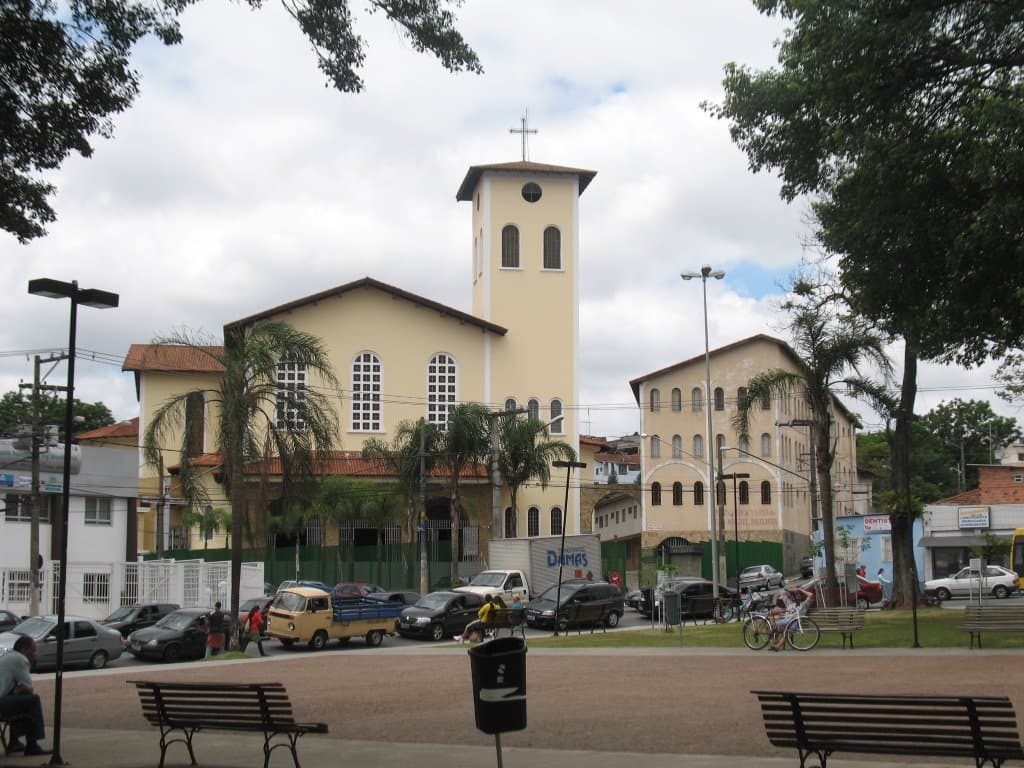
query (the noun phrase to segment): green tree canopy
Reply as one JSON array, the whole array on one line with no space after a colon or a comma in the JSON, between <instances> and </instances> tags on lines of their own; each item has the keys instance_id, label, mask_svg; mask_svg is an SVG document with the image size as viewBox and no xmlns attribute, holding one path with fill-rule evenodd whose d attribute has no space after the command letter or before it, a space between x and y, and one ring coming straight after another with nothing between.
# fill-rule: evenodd
<instances>
[{"instance_id":1,"label":"green tree canopy","mask_svg":"<svg viewBox=\"0 0 1024 768\"><path fill-rule=\"evenodd\" d=\"M112 136L114 115L129 108L139 91L139 78L129 59L135 44L150 34L168 46L182 41L178 16L196 0L70 0L66 4L43 0L4 0L0 5L0 226L24 243L45 234L45 226L56 218L48 199L56 190L47 173L59 167L72 152L91 157L93 135ZM319 67L331 86L342 92L359 92L364 84L358 73L365 58L365 40L356 33L349 0L281 0L309 41ZM453 10L462 0L367 0L367 12L387 15L416 51L433 53L448 71L483 71L477 57L456 29ZM247 0L251 8L258 9L263 0Z\"/></svg>"},{"instance_id":2,"label":"green tree canopy","mask_svg":"<svg viewBox=\"0 0 1024 768\"><path fill-rule=\"evenodd\" d=\"M17 391L12 391L4 394L0 400L0 433L10 435L21 425L31 425L33 418L32 397ZM74 433L79 433L114 424L114 419L108 407L101 402L85 403L76 398L73 403ZM40 393L40 426L58 425L62 441L66 416L66 398L47 393Z\"/></svg>"},{"instance_id":3,"label":"green tree canopy","mask_svg":"<svg viewBox=\"0 0 1024 768\"><path fill-rule=\"evenodd\" d=\"M908 339L924 358L979 363L992 353L1021 346L1024 330L1024 206L1024 5L996 0L844 0L810 3L799 0L754 0L760 10L793 23L779 47L779 67L758 73L736 63L726 66L725 101L709 110L730 122L733 139L746 153L752 169L778 172L786 200L812 195L820 240L838 259L839 271L857 310L884 324L888 331Z\"/></svg>"},{"instance_id":4,"label":"green tree canopy","mask_svg":"<svg viewBox=\"0 0 1024 768\"><path fill-rule=\"evenodd\" d=\"M979 482L977 465L997 462L996 451L1006 444L1019 441L1022 434L1015 418L996 415L988 402L975 400L966 401L956 398L951 401L941 403L922 417L921 424L943 445L945 462L950 466L958 468L963 474L963 489L975 488ZM915 442L915 454L919 448Z\"/></svg>"}]
</instances>

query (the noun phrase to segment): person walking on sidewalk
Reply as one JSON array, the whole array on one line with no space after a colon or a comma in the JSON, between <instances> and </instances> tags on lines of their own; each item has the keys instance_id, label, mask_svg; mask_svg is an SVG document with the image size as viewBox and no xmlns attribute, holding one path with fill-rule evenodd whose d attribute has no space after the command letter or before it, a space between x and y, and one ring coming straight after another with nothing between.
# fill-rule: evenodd
<instances>
[{"instance_id":1,"label":"person walking on sidewalk","mask_svg":"<svg viewBox=\"0 0 1024 768\"><path fill-rule=\"evenodd\" d=\"M227 617L221 609L221 604L219 601L215 603L214 610L208 617L208 632L206 642L206 648L205 657L209 657L212 655L217 655L225 648L226 629Z\"/></svg>"},{"instance_id":2,"label":"person walking on sidewalk","mask_svg":"<svg viewBox=\"0 0 1024 768\"><path fill-rule=\"evenodd\" d=\"M8 753L21 752L28 756L51 754L51 750L44 749L37 743L45 737L45 727L40 696L33 691L31 670L36 658L36 642L31 636L22 635L15 641L12 651L0 657L0 714L7 718L24 714L28 718L15 720L10 724L10 740L6 747ZM25 735L27 744L23 744L18 738Z\"/></svg>"},{"instance_id":3,"label":"person walking on sidewalk","mask_svg":"<svg viewBox=\"0 0 1024 768\"><path fill-rule=\"evenodd\" d=\"M246 617L244 629L246 630L246 645L240 649L244 652L248 643L256 643L260 656L266 656L263 646L263 633L265 625L265 619L258 605L254 605Z\"/></svg>"}]
</instances>

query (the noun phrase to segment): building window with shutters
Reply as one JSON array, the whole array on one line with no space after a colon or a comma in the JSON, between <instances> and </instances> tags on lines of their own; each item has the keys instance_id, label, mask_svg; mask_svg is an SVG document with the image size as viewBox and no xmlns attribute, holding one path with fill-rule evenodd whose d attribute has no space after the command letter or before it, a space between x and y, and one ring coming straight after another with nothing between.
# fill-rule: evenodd
<instances>
[{"instance_id":1,"label":"building window with shutters","mask_svg":"<svg viewBox=\"0 0 1024 768\"><path fill-rule=\"evenodd\" d=\"M561 240L560 231L557 227L549 226L544 230L543 237L543 268L549 270L560 270L562 267L561 256Z\"/></svg>"},{"instance_id":2,"label":"building window with shutters","mask_svg":"<svg viewBox=\"0 0 1024 768\"><path fill-rule=\"evenodd\" d=\"M528 537L535 537L539 536L539 509L536 507L530 507L528 511Z\"/></svg>"}]
</instances>

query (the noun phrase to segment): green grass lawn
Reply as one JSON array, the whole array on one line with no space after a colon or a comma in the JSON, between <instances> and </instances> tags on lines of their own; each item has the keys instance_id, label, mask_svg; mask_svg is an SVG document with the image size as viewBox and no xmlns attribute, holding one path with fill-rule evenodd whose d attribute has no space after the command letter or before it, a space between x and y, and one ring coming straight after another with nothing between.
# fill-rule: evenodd
<instances>
[{"instance_id":1,"label":"green grass lawn","mask_svg":"<svg viewBox=\"0 0 1024 768\"><path fill-rule=\"evenodd\" d=\"M667 632L659 628L604 633L598 630L592 634L585 627L578 636L574 629L564 636L529 639L530 647L612 648L633 647L680 647L679 627ZM910 648L913 641L912 615L910 610L867 611L865 626L854 634L856 648ZM956 630L963 617L961 610L918 609L918 643L925 648L968 648L969 634ZM741 624L732 622L723 624L686 624L682 630L682 646L693 647L743 648ZM1011 633L990 633L983 635L984 648L1024 648L1024 639ZM842 648L841 636L834 633L822 633L819 648Z\"/></svg>"}]
</instances>

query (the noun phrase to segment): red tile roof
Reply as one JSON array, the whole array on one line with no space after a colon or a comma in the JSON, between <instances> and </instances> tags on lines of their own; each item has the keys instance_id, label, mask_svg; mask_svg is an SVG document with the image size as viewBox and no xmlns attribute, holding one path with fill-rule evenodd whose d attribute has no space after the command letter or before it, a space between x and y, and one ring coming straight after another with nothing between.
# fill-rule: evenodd
<instances>
[{"instance_id":1,"label":"red tile roof","mask_svg":"<svg viewBox=\"0 0 1024 768\"><path fill-rule=\"evenodd\" d=\"M225 349L221 346L193 346L162 344L131 344L121 370L128 371L202 372L207 373L221 373L224 369L219 359Z\"/></svg>"},{"instance_id":2,"label":"red tile roof","mask_svg":"<svg viewBox=\"0 0 1024 768\"><path fill-rule=\"evenodd\" d=\"M109 440L123 438L136 441L139 433L139 417L84 432L73 436L75 441Z\"/></svg>"},{"instance_id":3,"label":"red tile roof","mask_svg":"<svg viewBox=\"0 0 1024 768\"><path fill-rule=\"evenodd\" d=\"M336 475L355 477L369 477L388 478L394 476L389 467L384 463L363 458L360 451L334 451L318 466L318 472L329 476ZM201 454L191 460L192 465L198 467L221 467L222 457L220 453ZM489 475L487 466L482 464L465 468L461 477L487 479ZM264 471L270 476L281 475L281 461L277 458L270 458L262 462ZM246 466L246 474L251 475L259 474L261 470L260 462L248 462ZM435 469L429 474L433 477L444 477L448 474L443 469ZM177 473L180 467L176 465L169 468L170 472Z\"/></svg>"}]
</instances>

